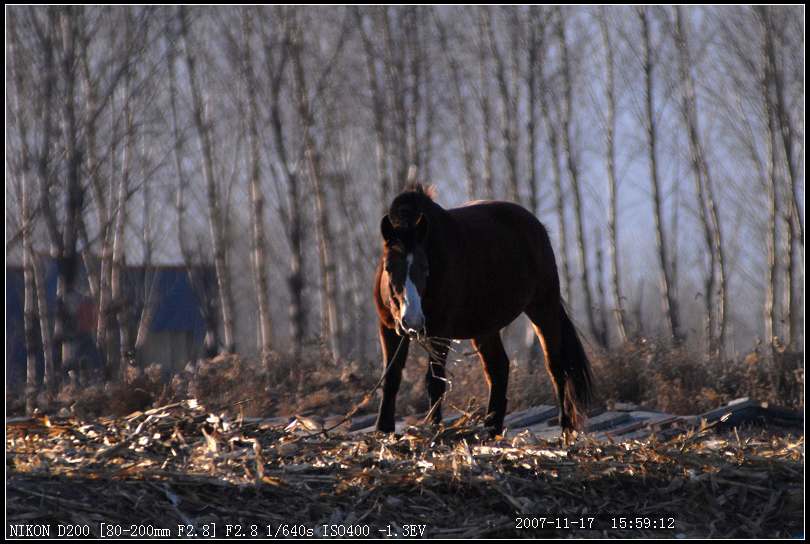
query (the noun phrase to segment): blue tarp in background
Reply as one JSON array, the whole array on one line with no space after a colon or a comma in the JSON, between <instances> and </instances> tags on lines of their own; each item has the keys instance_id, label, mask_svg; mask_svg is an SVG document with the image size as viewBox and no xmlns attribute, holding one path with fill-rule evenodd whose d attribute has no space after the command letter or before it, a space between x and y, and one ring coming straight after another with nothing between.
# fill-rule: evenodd
<instances>
[{"instance_id":1,"label":"blue tarp in background","mask_svg":"<svg viewBox=\"0 0 810 544\"><path fill-rule=\"evenodd\" d=\"M156 307L150 327L151 332L191 332L195 345L201 345L206 331L198 292L202 287L191 283L186 267L149 267L144 274L144 267L127 267L124 272L125 291L132 304L133 315L138 316L142 310L145 286L151 284ZM24 338L24 282L22 267L6 267L6 355L7 385L25 383L26 354ZM79 355L92 365L100 365L102 360L94 342L93 324L96 313L95 301L87 293L80 304L79 343ZM56 306L57 266L54 260L47 260L46 265L46 298L50 314L54 315ZM195 277L201 278L204 285L212 285L214 271L210 268L199 268L194 271ZM82 269L77 280L82 288L82 293L86 291L86 277ZM42 355L38 348L39 371L37 375L42 376ZM40 340L39 325L37 321L37 339Z\"/></svg>"}]
</instances>

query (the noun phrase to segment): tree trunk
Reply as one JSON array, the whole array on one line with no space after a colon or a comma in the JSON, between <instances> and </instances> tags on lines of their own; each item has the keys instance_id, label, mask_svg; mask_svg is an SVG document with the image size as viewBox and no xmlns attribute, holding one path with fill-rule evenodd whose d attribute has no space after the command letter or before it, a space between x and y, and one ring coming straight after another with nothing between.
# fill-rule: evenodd
<instances>
[{"instance_id":1,"label":"tree trunk","mask_svg":"<svg viewBox=\"0 0 810 544\"><path fill-rule=\"evenodd\" d=\"M304 284L305 256L303 249L303 216L301 191L298 172L287 150L280 101L286 63L289 57L290 47L290 25L285 25L283 47L275 49L269 41L265 41L265 66L270 78L270 122L273 135L274 147L286 179L286 210L285 231L291 252L287 282L290 299L288 311L292 344L292 356L294 361L298 361L302 353L307 317L304 302ZM274 60L273 53L276 49L280 50L279 61ZM300 384L302 376L298 376ZM281 205L279 209L283 212Z\"/></svg>"},{"instance_id":2,"label":"tree trunk","mask_svg":"<svg viewBox=\"0 0 810 544\"><path fill-rule=\"evenodd\" d=\"M529 171L530 197L529 206L532 213L538 213L539 195L537 164L538 160L537 140L538 112L537 97L538 89L537 66L544 59L544 23L539 6L531 6L529 23L530 27L529 44L529 63L527 69L528 105L528 118L527 129L529 140Z\"/></svg>"},{"instance_id":3,"label":"tree trunk","mask_svg":"<svg viewBox=\"0 0 810 544\"><path fill-rule=\"evenodd\" d=\"M654 106L654 80L653 76L654 64L652 56L648 15L646 8L638 8L638 14L641 22L643 53L643 67L645 83L644 91L645 111L645 128L652 189L653 208L656 234L656 244L659 262L660 288L662 306L667 325L668 333L675 342L680 342L681 338L679 316L670 267L671 263L668 256L668 249L665 238L662 211L662 198L656 153L657 137L657 130Z\"/></svg>"},{"instance_id":4,"label":"tree trunk","mask_svg":"<svg viewBox=\"0 0 810 544\"><path fill-rule=\"evenodd\" d=\"M289 238L291 254L288 281L288 286L290 294L290 305L288 311L290 322L293 345L293 360L298 362L302 353L306 322L306 317L304 301L304 277L305 255L303 249L302 211L300 191L297 174L288 176L288 200L290 221Z\"/></svg>"},{"instance_id":5,"label":"tree trunk","mask_svg":"<svg viewBox=\"0 0 810 544\"><path fill-rule=\"evenodd\" d=\"M8 55L12 61L14 88L13 94L14 118L19 134L19 139L21 143L20 164L17 174L21 213L22 246L23 252L24 305L24 346L26 353L25 408L27 414L32 414L35 408L39 385L37 381L37 347L36 330L37 308L35 304L36 288L34 264L35 257L32 242L33 219L31 213L31 199L29 195L31 191L28 181L28 174L32 161L28 140L28 126L21 104L21 95L26 96L26 91L20 65L21 59L17 54L19 45L16 29L16 17L12 14L8 25L10 36L8 47Z\"/></svg>"},{"instance_id":6,"label":"tree trunk","mask_svg":"<svg viewBox=\"0 0 810 544\"><path fill-rule=\"evenodd\" d=\"M395 122L393 129L395 136L397 159L396 178L393 184L394 193L398 193L402 189L409 179L408 173L411 165L409 161L408 133L407 92L405 85L405 75L404 54L401 41L397 40L394 35L394 18L392 14L392 7L383 7L383 24L386 53L384 57L385 68L391 89L392 103ZM402 25L401 21L397 21L398 25Z\"/></svg>"},{"instance_id":7,"label":"tree trunk","mask_svg":"<svg viewBox=\"0 0 810 544\"><path fill-rule=\"evenodd\" d=\"M567 252L567 238L565 214L565 197L560 160L560 147L557 121L553 118L549 103L557 102L552 94L548 85L544 83L544 87L539 96L542 115L545 123L551 158L551 163L553 175L559 246L557 252L558 261L562 269L562 291L564 299L571 305L571 293L572 281ZM541 81L545 81L542 70L542 63L538 67L538 76Z\"/></svg>"},{"instance_id":8,"label":"tree trunk","mask_svg":"<svg viewBox=\"0 0 810 544\"><path fill-rule=\"evenodd\" d=\"M607 306L605 286L604 261L602 249L602 240L600 232L597 228L594 233L594 238L596 246L596 254L595 256L597 268L596 273L596 292L597 296L599 321L598 325L600 329L604 334L604 338L605 342L604 347L609 349L609 339L607 322L607 318L605 310Z\"/></svg>"},{"instance_id":9,"label":"tree trunk","mask_svg":"<svg viewBox=\"0 0 810 544\"><path fill-rule=\"evenodd\" d=\"M58 234L56 219L50 204L51 177L50 172L50 154L53 126L53 98L55 87L54 56L54 45L53 38L56 21L55 8L48 8L48 28L40 35L44 69L40 110L42 121L40 140L41 146L35 156L28 144L28 128L20 108L21 103L17 102L19 114L20 137L23 144L23 152L24 172L35 166L39 190L39 204L50 240L51 255L59 255L61 240ZM23 241L23 251L27 252L35 291L44 363L42 378L42 387L50 397L54 394L58 386L54 357L54 347L47 302L44 274L38 258L34 252L30 231L24 231L29 241ZM15 97L18 102L24 95L21 79L17 86ZM8 24L13 43L17 44L14 20ZM21 62L14 62L15 74L20 77ZM23 220L24 228L27 222Z\"/></svg>"},{"instance_id":10,"label":"tree trunk","mask_svg":"<svg viewBox=\"0 0 810 544\"><path fill-rule=\"evenodd\" d=\"M29 191L27 180L23 170L21 181L21 197L23 240L24 307L24 342L26 353L26 384L25 391L26 413L33 413L36 403L36 397L39 388L37 380L37 358L36 325L35 286L33 262L35 258L31 240L31 232L33 225L30 212ZM22 160L28 162L27 157Z\"/></svg>"},{"instance_id":11,"label":"tree trunk","mask_svg":"<svg viewBox=\"0 0 810 544\"><path fill-rule=\"evenodd\" d=\"M769 59L768 42L768 36L771 31L767 9L763 7L756 7L762 28L762 71L760 85L767 130L766 148L767 174L766 187L768 204L766 289L764 309L765 319L765 335L766 343L774 354L776 336L780 335L776 328L775 315L775 298L778 284L777 269L778 235L777 219L779 214L778 197L778 183L776 175L776 152L777 140L774 102L770 87L774 77Z\"/></svg>"},{"instance_id":12,"label":"tree trunk","mask_svg":"<svg viewBox=\"0 0 810 544\"><path fill-rule=\"evenodd\" d=\"M61 343L61 359L64 366L71 368L75 366L77 353L76 321L75 315L79 302L79 294L76 288L79 271L77 247L79 224L83 206L83 189L80 182L82 159L75 99L76 73L76 61L79 8L65 7L62 12L60 19L64 49L62 59L62 75L65 86L63 102L65 149L67 165L66 179L67 183L66 190L65 221L62 236L61 252L58 262L57 318L60 323L58 339Z\"/></svg>"},{"instance_id":13,"label":"tree trunk","mask_svg":"<svg viewBox=\"0 0 810 544\"><path fill-rule=\"evenodd\" d=\"M483 8L484 18L484 25L488 39L490 49L495 62L496 70L495 70L501 102L501 138L504 149L504 154L509 172L508 199L520 204L519 180L518 175L518 133L515 128L517 111L517 98L511 91L504 57L498 46L493 27L491 7Z\"/></svg>"},{"instance_id":14,"label":"tree trunk","mask_svg":"<svg viewBox=\"0 0 810 544\"><path fill-rule=\"evenodd\" d=\"M577 233L577 242L580 270L580 281L585 298L586 310L592 335L602 347L607 347L606 331L600 329L595 315L597 311L594 303L590 280L583 212L582 192L579 177L579 169L571 141L571 114L573 103L571 69L568 56L568 47L565 34L565 18L560 9L557 31L557 35L562 57L563 87L562 115L561 124L563 149L566 159L567 169L573 191L575 217Z\"/></svg>"},{"instance_id":15,"label":"tree trunk","mask_svg":"<svg viewBox=\"0 0 810 544\"><path fill-rule=\"evenodd\" d=\"M424 106L423 125L423 130L419 140L420 166L419 170L422 180L433 180L432 160L434 151L434 134L436 126L437 108L437 95L438 89L431 57L426 49L429 45L428 41L424 39L419 44L418 53L422 58L423 65L422 90ZM427 13L427 8L422 8L420 12L419 25L427 28L429 24Z\"/></svg>"},{"instance_id":16,"label":"tree trunk","mask_svg":"<svg viewBox=\"0 0 810 544\"><path fill-rule=\"evenodd\" d=\"M479 15L478 20L478 31L479 37L478 52L480 83L480 92L479 101L482 119L483 169L482 181L485 199L495 199L495 182L493 172L493 147L491 135L492 127L492 115L489 89L490 85L490 69L487 57L485 42L485 28L483 10L486 8L478 8Z\"/></svg>"},{"instance_id":17,"label":"tree trunk","mask_svg":"<svg viewBox=\"0 0 810 544\"><path fill-rule=\"evenodd\" d=\"M419 50L419 45L421 38L418 18L420 6L412 6L404 8L406 37L402 48L409 65L410 79L405 88L409 90L410 98L410 106L407 110L407 144L409 169L414 169L408 174L414 181L423 178L423 166L419 138L419 120L422 107L422 98L420 90L422 85L423 73L422 59Z\"/></svg>"},{"instance_id":18,"label":"tree trunk","mask_svg":"<svg viewBox=\"0 0 810 544\"><path fill-rule=\"evenodd\" d=\"M322 332L334 361L340 360L342 356L339 341L337 298L335 270L335 264L333 260L333 243L328 215L324 182L320 153L314 135L315 122L312 112L302 58L303 34L299 27L293 30L293 41L290 49L294 75L296 99L299 116L303 124L305 157L314 192L316 212L316 230L318 238L318 248L321 276Z\"/></svg>"},{"instance_id":19,"label":"tree trunk","mask_svg":"<svg viewBox=\"0 0 810 544\"><path fill-rule=\"evenodd\" d=\"M795 252L795 246L794 239L795 235L794 226L789 210L784 210L785 234L783 245L785 274L783 288L783 296L781 321L787 325L787 329L784 335L784 345L791 348L795 343L797 323L795 318L796 308L796 298L793 293L795 288L794 280L795 272L795 264L794 260Z\"/></svg>"},{"instance_id":20,"label":"tree trunk","mask_svg":"<svg viewBox=\"0 0 810 544\"><path fill-rule=\"evenodd\" d=\"M42 386L46 393L50 394L54 390L55 374L54 349L52 335L51 322L48 309L47 300L47 289L45 284L44 273L39 259L35 254L31 262L35 285L39 326L44 363L43 367Z\"/></svg>"},{"instance_id":21,"label":"tree trunk","mask_svg":"<svg viewBox=\"0 0 810 544\"><path fill-rule=\"evenodd\" d=\"M182 167L184 135L181 134L177 108L177 85L175 69L176 55L175 45L168 40L166 44L169 81L169 90L173 139L173 154L175 171L177 178L177 188L175 204L177 215L177 238L180 251L189 281L202 301L200 308L205 328L205 333L203 343L205 357L213 357L218 351L218 335L215 315L216 311L212 306L205 287L207 283L204 277L205 270L195 270L195 264L193 254L187 239L188 235L185 228L186 201L185 196L188 180Z\"/></svg>"},{"instance_id":22,"label":"tree trunk","mask_svg":"<svg viewBox=\"0 0 810 544\"><path fill-rule=\"evenodd\" d=\"M605 8L602 8L600 23L605 48L607 117L605 138L609 204L607 221L609 249L609 256L611 263L611 286L614 303L613 314L619 338L622 344L627 343L627 334L625 321L624 304L621 288L619 267L617 214L618 188L616 176L615 155L615 142L614 138L616 122L616 108L613 51Z\"/></svg>"},{"instance_id":23,"label":"tree trunk","mask_svg":"<svg viewBox=\"0 0 810 544\"><path fill-rule=\"evenodd\" d=\"M636 325L636 330L635 332L636 338L643 338L646 333L645 323L643 319L643 308L644 286L644 280L640 279L638 282L636 299L634 304L632 307L632 312Z\"/></svg>"},{"instance_id":24,"label":"tree trunk","mask_svg":"<svg viewBox=\"0 0 810 544\"><path fill-rule=\"evenodd\" d=\"M206 115L203 97L196 73L196 60L192 52L189 35L190 34L186 8L180 7L181 25L190 90L192 95L193 117L196 130L203 156L203 173L206 185L206 193L209 216L209 224L213 249L223 333L224 351L232 354L235 350L233 304L230 276L227 263L226 227L222 217L222 204L214 170L213 145L211 141L211 120Z\"/></svg>"},{"instance_id":25,"label":"tree trunk","mask_svg":"<svg viewBox=\"0 0 810 544\"><path fill-rule=\"evenodd\" d=\"M111 297L110 278L112 255L111 233L112 223L107 197L100 172L100 164L96 152L96 123L91 121L87 123L87 166L92 194L97 212L97 219L99 223L99 238L101 246L98 279L98 312L96 326L96 346L106 359L114 357L108 348L107 342L109 332L112 327L113 316L109 310ZM87 107L88 117L97 110L98 94L90 74L90 64L88 48L84 48L82 59L83 77ZM110 145L114 153L116 137L112 137Z\"/></svg>"},{"instance_id":26,"label":"tree trunk","mask_svg":"<svg viewBox=\"0 0 810 544\"><path fill-rule=\"evenodd\" d=\"M716 320L718 324L717 348L720 361L724 358L726 338L728 325L727 321L728 311L728 285L725 258L725 249L723 240L722 227L714 193L712 178L708 175L708 165L704 163L707 196L713 231L713 238L718 269L718 292Z\"/></svg>"},{"instance_id":27,"label":"tree trunk","mask_svg":"<svg viewBox=\"0 0 810 544\"><path fill-rule=\"evenodd\" d=\"M351 301L344 308L352 308L353 322L355 326L348 331L353 337L355 351L353 355L356 360L364 360L366 353L368 328L363 325L367 320L367 285L361 272L369 261L371 257L366 254L365 238L357 233L355 224L351 221L345 221L346 250L349 268L353 273L348 274L350 281ZM340 204L344 218L352 218L354 212L353 207L357 197L348 185L348 179L341 179Z\"/></svg>"},{"instance_id":28,"label":"tree trunk","mask_svg":"<svg viewBox=\"0 0 810 544\"><path fill-rule=\"evenodd\" d=\"M694 84L691 71L691 60L687 32L684 26L682 7L676 7L676 18L674 32L678 55L681 98L681 112L686 130L690 153L690 164L693 174L698 212L709 261L703 288L706 351L709 356L715 355L717 350L715 339L715 285L717 262L717 247L715 241L715 233L718 227L712 223L713 215L707 209L707 201L706 188L709 171L705 159L705 153L700 138L698 114Z\"/></svg>"},{"instance_id":29,"label":"tree trunk","mask_svg":"<svg viewBox=\"0 0 810 544\"><path fill-rule=\"evenodd\" d=\"M796 134L784 94L783 71L776 59L776 49L774 38L776 32L771 15L772 8L762 6L757 8L764 27L763 35L766 61L773 85L771 112L775 118L774 129L778 129L785 161L786 185L785 197L788 208L785 212L787 225L787 238L785 242L786 262L785 296L786 318L788 325L786 345L793 349L798 349L802 314L799 297L800 290L793 289L802 280L797 277L797 261L803 261L804 241L803 223L799 209L800 199L797 166L794 151L794 142ZM797 256L797 246L802 249L801 259Z\"/></svg>"},{"instance_id":30,"label":"tree trunk","mask_svg":"<svg viewBox=\"0 0 810 544\"><path fill-rule=\"evenodd\" d=\"M261 160L258 121L260 114L256 95L259 85L254 73L251 51L252 26L249 14L243 11L244 55L246 90L248 105L248 128L250 144L251 163L249 191L251 200L252 248L252 258L254 278L257 294L257 302L259 317L259 344L261 356L266 367L270 364L270 355L272 348L272 334L269 295L269 285L266 264L266 240L264 224L264 199L261 183Z\"/></svg>"},{"instance_id":31,"label":"tree trunk","mask_svg":"<svg viewBox=\"0 0 810 544\"><path fill-rule=\"evenodd\" d=\"M383 86L378 75L376 58L373 43L365 29L363 12L359 7L355 7L354 12L361 35L363 44L372 100L373 114L373 124L376 142L375 147L377 178L380 189L380 207L382 214L386 214L391 198L391 185L388 172L388 150L385 117L386 103Z\"/></svg>"},{"instance_id":32,"label":"tree trunk","mask_svg":"<svg viewBox=\"0 0 810 544\"><path fill-rule=\"evenodd\" d=\"M124 379L127 366L132 357L133 345L131 330L130 302L124 290L125 246L125 230L128 214L127 208L132 160L135 144L134 124L128 97L125 97L124 111L125 123L125 141L123 150L121 178L119 183L116 207L117 211L112 245L113 249L111 277L111 286L112 302L119 328L119 356L117 366L113 368L111 359L108 368L108 379Z\"/></svg>"},{"instance_id":33,"label":"tree trunk","mask_svg":"<svg viewBox=\"0 0 810 544\"><path fill-rule=\"evenodd\" d=\"M450 72L453 94L453 102L459 136L462 148L462 155L465 169L466 179L465 187L468 201L475 199L479 190L479 183L473 153L473 146L469 127L467 110L463 92L464 84L458 59L451 50L447 34L447 29L437 14L435 20L440 42L446 58Z\"/></svg>"},{"instance_id":34,"label":"tree trunk","mask_svg":"<svg viewBox=\"0 0 810 544\"><path fill-rule=\"evenodd\" d=\"M62 252L57 220L51 204L51 188L53 180L50 170L50 153L54 130L54 98L56 87L54 34L58 16L55 10L49 10L48 25L42 36L43 62L44 66L42 104L43 116L41 142L37 159L37 172L39 184L39 203L49 236L50 256L56 258ZM43 377L43 385L49 394L55 394L61 381L55 357L57 347L61 353L61 339L55 338L57 331L61 334L61 325L57 314L52 330L46 303L45 275L37 259L32 262L34 267L40 318L40 323L45 361Z\"/></svg>"},{"instance_id":35,"label":"tree trunk","mask_svg":"<svg viewBox=\"0 0 810 544\"><path fill-rule=\"evenodd\" d=\"M143 172L141 182L142 200L143 204L142 213L142 243L143 247L142 278L142 302L141 311L137 321L137 325L133 348L133 357L136 362L140 362L140 356L141 350L148 339L158 302L156 295L156 272L153 265L154 241L152 231L152 221L150 210L152 200L151 193L151 181L148 174Z\"/></svg>"}]
</instances>

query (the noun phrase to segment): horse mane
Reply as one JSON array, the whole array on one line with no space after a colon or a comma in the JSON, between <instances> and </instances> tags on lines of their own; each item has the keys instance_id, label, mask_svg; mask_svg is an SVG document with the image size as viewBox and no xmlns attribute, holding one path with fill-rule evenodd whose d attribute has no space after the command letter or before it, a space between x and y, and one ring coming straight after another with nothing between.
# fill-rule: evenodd
<instances>
[{"instance_id":1,"label":"horse mane","mask_svg":"<svg viewBox=\"0 0 810 544\"><path fill-rule=\"evenodd\" d=\"M433 208L438 207L434 200L436 193L434 185L426 186L421 183L416 182L408 184L405 188L393 201L389 210L389 216L393 225L397 227L409 227L413 225L420 214L424 214L428 215Z\"/></svg>"},{"instance_id":2,"label":"horse mane","mask_svg":"<svg viewBox=\"0 0 810 544\"><path fill-rule=\"evenodd\" d=\"M425 185L420 182L413 182L408 184L407 184L403 192L403 193L410 192L419 194L425 196L430 200L434 202L437 192L435 185Z\"/></svg>"}]
</instances>

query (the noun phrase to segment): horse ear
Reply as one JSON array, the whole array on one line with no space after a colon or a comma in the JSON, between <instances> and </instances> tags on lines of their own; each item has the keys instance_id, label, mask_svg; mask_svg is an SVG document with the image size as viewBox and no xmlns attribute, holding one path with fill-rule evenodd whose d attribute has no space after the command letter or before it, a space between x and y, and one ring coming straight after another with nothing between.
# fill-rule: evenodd
<instances>
[{"instance_id":1,"label":"horse ear","mask_svg":"<svg viewBox=\"0 0 810 544\"><path fill-rule=\"evenodd\" d=\"M385 215L382 219L380 227L381 232L383 239L387 242L391 241L395 239L395 231L393 226L388 215Z\"/></svg>"},{"instance_id":2,"label":"horse ear","mask_svg":"<svg viewBox=\"0 0 810 544\"><path fill-rule=\"evenodd\" d=\"M416 240L419 244L423 242L427 236L428 232L428 222L424 215L425 214L420 214L415 224L416 234Z\"/></svg>"}]
</instances>

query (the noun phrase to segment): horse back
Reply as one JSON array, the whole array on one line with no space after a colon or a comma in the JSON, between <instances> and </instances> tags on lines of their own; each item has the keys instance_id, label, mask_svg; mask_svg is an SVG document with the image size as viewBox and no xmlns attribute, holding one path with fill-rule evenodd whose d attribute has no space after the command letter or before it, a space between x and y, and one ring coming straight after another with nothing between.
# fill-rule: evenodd
<instances>
[{"instance_id":1,"label":"horse back","mask_svg":"<svg viewBox=\"0 0 810 544\"><path fill-rule=\"evenodd\" d=\"M463 311L455 312L453 337L470 337L500 329L510 323L531 303L548 290L544 288L557 282L556 267L548 235L542 223L529 211L514 203L495 201L476 201L447 211L454 225L453 233L445 241L445 249L453 258L446 260L452 269L445 291L456 300Z\"/></svg>"},{"instance_id":2,"label":"horse back","mask_svg":"<svg viewBox=\"0 0 810 544\"><path fill-rule=\"evenodd\" d=\"M551 248L548 234L544 226L535 215L520 205L509 202L484 200L469 202L457 208L448 210L466 241L465 250L475 256L494 258L506 258L508 262L538 261L549 258L548 252Z\"/></svg>"}]
</instances>

